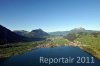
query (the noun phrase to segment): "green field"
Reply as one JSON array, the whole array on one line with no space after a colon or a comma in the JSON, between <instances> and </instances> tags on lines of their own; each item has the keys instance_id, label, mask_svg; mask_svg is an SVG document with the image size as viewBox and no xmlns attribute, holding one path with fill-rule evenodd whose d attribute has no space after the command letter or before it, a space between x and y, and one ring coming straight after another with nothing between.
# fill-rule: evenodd
<instances>
[{"instance_id":1,"label":"green field","mask_svg":"<svg viewBox=\"0 0 100 66\"><path fill-rule=\"evenodd\" d=\"M69 43L69 41L68 40L63 38L64 37L51 37L49 38L51 42L51 43L55 45L64 46L64 45Z\"/></svg>"},{"instance_id":2,"label":"green field","mask_svg":"<svg viewBox=\"0 0 100 66\"><path fill-rule=\"evenodd\" d=\"M87 46L84 47L83 45L83 49L96 57L100 59L100 35L99 35L96 37L95 37L92 35L87 35L85 36L81 36L81 37L76 39L76 41L82 42L80 43Z\"/></svg>"},{"instance_id":3,"label":"green field","mask_svg":"<svg viewBox=\"0 0 100 66\"><path fill-rule=\"evenodd\" d=\"M50 47L63 46L68 46L66 45L71 44L69 43L73 41L68 41L68 40L62 37L56 37L58 36L54 37L48 37L47 40L43 41L31 42L20 43L10 44L1 45L0 48L0 58L4 58L16 55L24 53L28 51L32 51L30 50L35 49L38 47L36 46L40 46L38 48ZM84 50L89 53L93 55L99 59L100 59L100 35L99 35L96 37L95 37L92 35L81 35L81 36L75 39L74 41L77 41L81 43L81 45L85 45L87 46L82 46L83 50ZM72 46L74 46L73 44Z\"/></svg>"},{"instance_id":4,"label":"green field","mask_svg":"<svg viewBox=\"0 0 100 66\"><path fill-rule=\"evenodd\" d=\"M9 44L1 45L0 48L0 58L4 58L9 57L11 56L20 54L31 50L37 48L35 47L41 44L46 44L46 42L44 41L39 41L37 42L31 42L21 43Z\"/></svg>"},{"instance_id":5,"label":"green field","mask_svg":"<svg viewBox=\"0 0 100 66\"><path fill-rule=\"evenodd\" d=\"M48 39L43 41L29 42L21 43L23 42L18 43L10 44L1 45L0 48L0 58L4 58L9 57L20 54L24 53L28 51L32 51L30 50L40 48L49 47L53 47L60 46L64 45L68 43L68 40L61 37L52 37L48 38Z\"/></svg>"}]
</instances>

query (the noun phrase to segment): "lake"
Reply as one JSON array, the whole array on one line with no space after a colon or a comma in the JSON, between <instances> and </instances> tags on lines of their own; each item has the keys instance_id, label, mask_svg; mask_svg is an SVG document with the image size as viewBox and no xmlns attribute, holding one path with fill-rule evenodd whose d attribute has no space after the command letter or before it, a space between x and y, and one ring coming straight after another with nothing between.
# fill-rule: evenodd
<instances>
[{"instance_id":1,"label":"lake","mask_svg":"<svg viewBox=\"0 0 100 66\"><path fill-rule=\"evenodd\" d=\"M77 47L67 46L60 46L62 47L47 48L42 48L30 51L31 52L26 52L26 53L14 56L0 61L0 66L100 66L100 60L97 59L93 57L93 56ZM48 63L48 58L51 62L52 61L52 63ZM42 61L40 61L40 57L42 57ZM71 59L73 60L71 63ZM61 59L62 57L63 59L63 60ZM54 63L53 61L51 60L54 60ZM60 57L60 61L59 59ZM45 63L44 61L45 59Z\"/></svg>"}]
</instances>

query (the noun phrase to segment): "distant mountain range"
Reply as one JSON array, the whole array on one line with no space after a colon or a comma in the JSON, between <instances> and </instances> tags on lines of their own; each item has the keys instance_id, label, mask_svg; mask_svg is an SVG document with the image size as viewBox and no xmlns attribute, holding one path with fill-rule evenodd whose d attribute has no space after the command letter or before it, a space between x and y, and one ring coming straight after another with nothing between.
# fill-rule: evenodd
<instances>
[{"instance_id":1,"label":"distant mountain range","mask_svg":"<svg viewBox=\"0 0 100 66\"><path fill-rule=\"evenodd\" d=\"M33 37L37 37L41 38L42 37L49 36L49 34L45 32L41 29L35 29L37 30L33 30L30 32L23 30L17 30L12 32L16 32L14 33L27 37L32 38Z\"/></svg>"},{"instance_id":2,"label":"distant mountain range","mask_svg":"<svg viewBox=\"0 0 100 66\"><path fill-rule=\"evenodd\" d=\"M19 31L14 31L14 32L1 25L0 26L0 45L10 43L22 42L35 41L43 40L46 39L41 37L48 36L49 34L40 29L34 30L30 31L32 32L23 31L25 30Z\"/></svg>"},{"instance_id":3,"label":"distant mountain range","mask_svg":"<svg viewBox=\"0 0 100 66\"><path fill-rule=\"evenodd\" d=\"M70 33L75 33L84 32L89 33L96 32L100 32L100 31L88 30L85 29L81 27L77 28L75 28L69 31L62 31L50 32L48 33L52 36L65 36L69 34Z\"/></svg>"},{"instance_id":4,"label":"distant mountain range","mask_svg":"<svg viewBox=\"0 0 100 66\"><path fill-rule=\"evenodd\" d=\"M60 31L52 32L48 33L42 30L43 29L38 29L30 31L30 32L23 30L18 30L12 31L8 29L7 28L2 26L1 24L0 27L0 45L10 43L16 42L14 43L18 42L22 42L35 41L43 40L48 36L65 36L69 34L70 33L74 33L87 32L88 33L97 32L99 31L87 30L83 28L75 28L69 31Z\"/></svg>"}]
</instances>

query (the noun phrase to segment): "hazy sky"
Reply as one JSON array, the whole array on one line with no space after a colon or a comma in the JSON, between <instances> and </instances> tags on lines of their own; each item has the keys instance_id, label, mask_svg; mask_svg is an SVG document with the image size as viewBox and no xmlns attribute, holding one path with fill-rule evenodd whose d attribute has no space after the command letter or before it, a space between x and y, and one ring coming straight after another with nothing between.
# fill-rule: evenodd
<instances>
[{"instance_id":1,"label":"hazy sky","mask_svg":"<svg viewBox=\"0 0 100 66\"><path fill-rule=\"evenodd\" d=\"M74 28L81 27L92 30L100 30L100 0L0 0L0 24L12 30L26 30L30 31L31 30L40 28L47 32L69 30Z\"/></svg>"}]
</instances>

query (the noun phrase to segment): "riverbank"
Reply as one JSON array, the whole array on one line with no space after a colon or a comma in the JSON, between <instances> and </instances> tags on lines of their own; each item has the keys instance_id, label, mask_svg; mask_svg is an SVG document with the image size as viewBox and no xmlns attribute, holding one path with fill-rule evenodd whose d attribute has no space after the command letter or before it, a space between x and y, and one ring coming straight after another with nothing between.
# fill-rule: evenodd
<instances>
[{"instance_id":1,"label":"riverbank","mask_svg":"<svg viewBox=\"0 0 100 66\"><path fill-rule=\"evenodd\" d=\"M98 59L100 60L100 51L99 51L93 47L89 46L84 46L86 47L82 46L81 48L85 51L92 55Z\"/></svg>"},{"instance_id":2,"label":"riverbank","mask_svg":"<svg viewBox=\"0 0 100 66\"><path fill-rule=\"evenodd\" d=\"M30 51L34 49L43 48L47 48L59 46L65 46L68 42L68 40L61 38L56 38L52 37L54 38L50 38L44 41L28 42L23 43L19 42L21 43L10 44L0 45L0 59L10 57L16 55L17 55Z\"/></svg>"},{"instance_id":3,"label":"riverbank","mask_svg":"<svg viewBox=\"0 0 100 66\"><path fill-rule=\"evenodd\" d=\"M100 60L100 35L98 35L95 37L92 35L86 35L82 36L76 39L75 41L77 41L81 43L81 45L85 45L87 46L82 46L82 49L87 52L91 54Z\"/></svg>"},{"instance_id":4,"label":"riverbank","mask_svg":"<svg viewBox=\"0 0 100 66\"><path fill-rule=\"evenodd\" d=\"M18 55L27 52L27 51L30 51L34 49L40 48L36 46L42 45L42 44L46 44L47 42L46 41L38 41L38 42L26 42L27 43L5 44L5 45L2 45L0 46L0 59L2 59L2 58L7 58L7 57L10 57L15 55ZM41 47L41 46L40 47Z\"/></svg>"},{"instance_id":5,"label":"riverbank","mask_svg":"<svg viewBox=\"0 0 100 66\"><path fill-rule=\"evenodd\" d=\"M73 46L81 48L82 50L92 55L98 59L100 60L100 50L99 50L95 47L90 45L82 44L82 43L78 41L73 41L75 42L71 42L67 45L69 46Z\"/></svg>"},{"instance_id":6,"label":"riverbank","mask_svg":"<svg viewBox=\"0 0 100 66\"><path fill-rule=\"evenodd\" d=\"M60 46L72 46L81 48L82 50L87 52L99 59L100 59L100 52L97 51L94 47L89 45L83 44L81 42L77 41L71 42L65 39L59 38L60 39L56 38L53 38L52 41L50 37L50 40L44 41L32 42L22 43L12 44L8 44L1 46L0 47L0 59L10 57L12 56L21 54L35 49L42 48L48 48Z\"/></svg>"}]
</instances>

